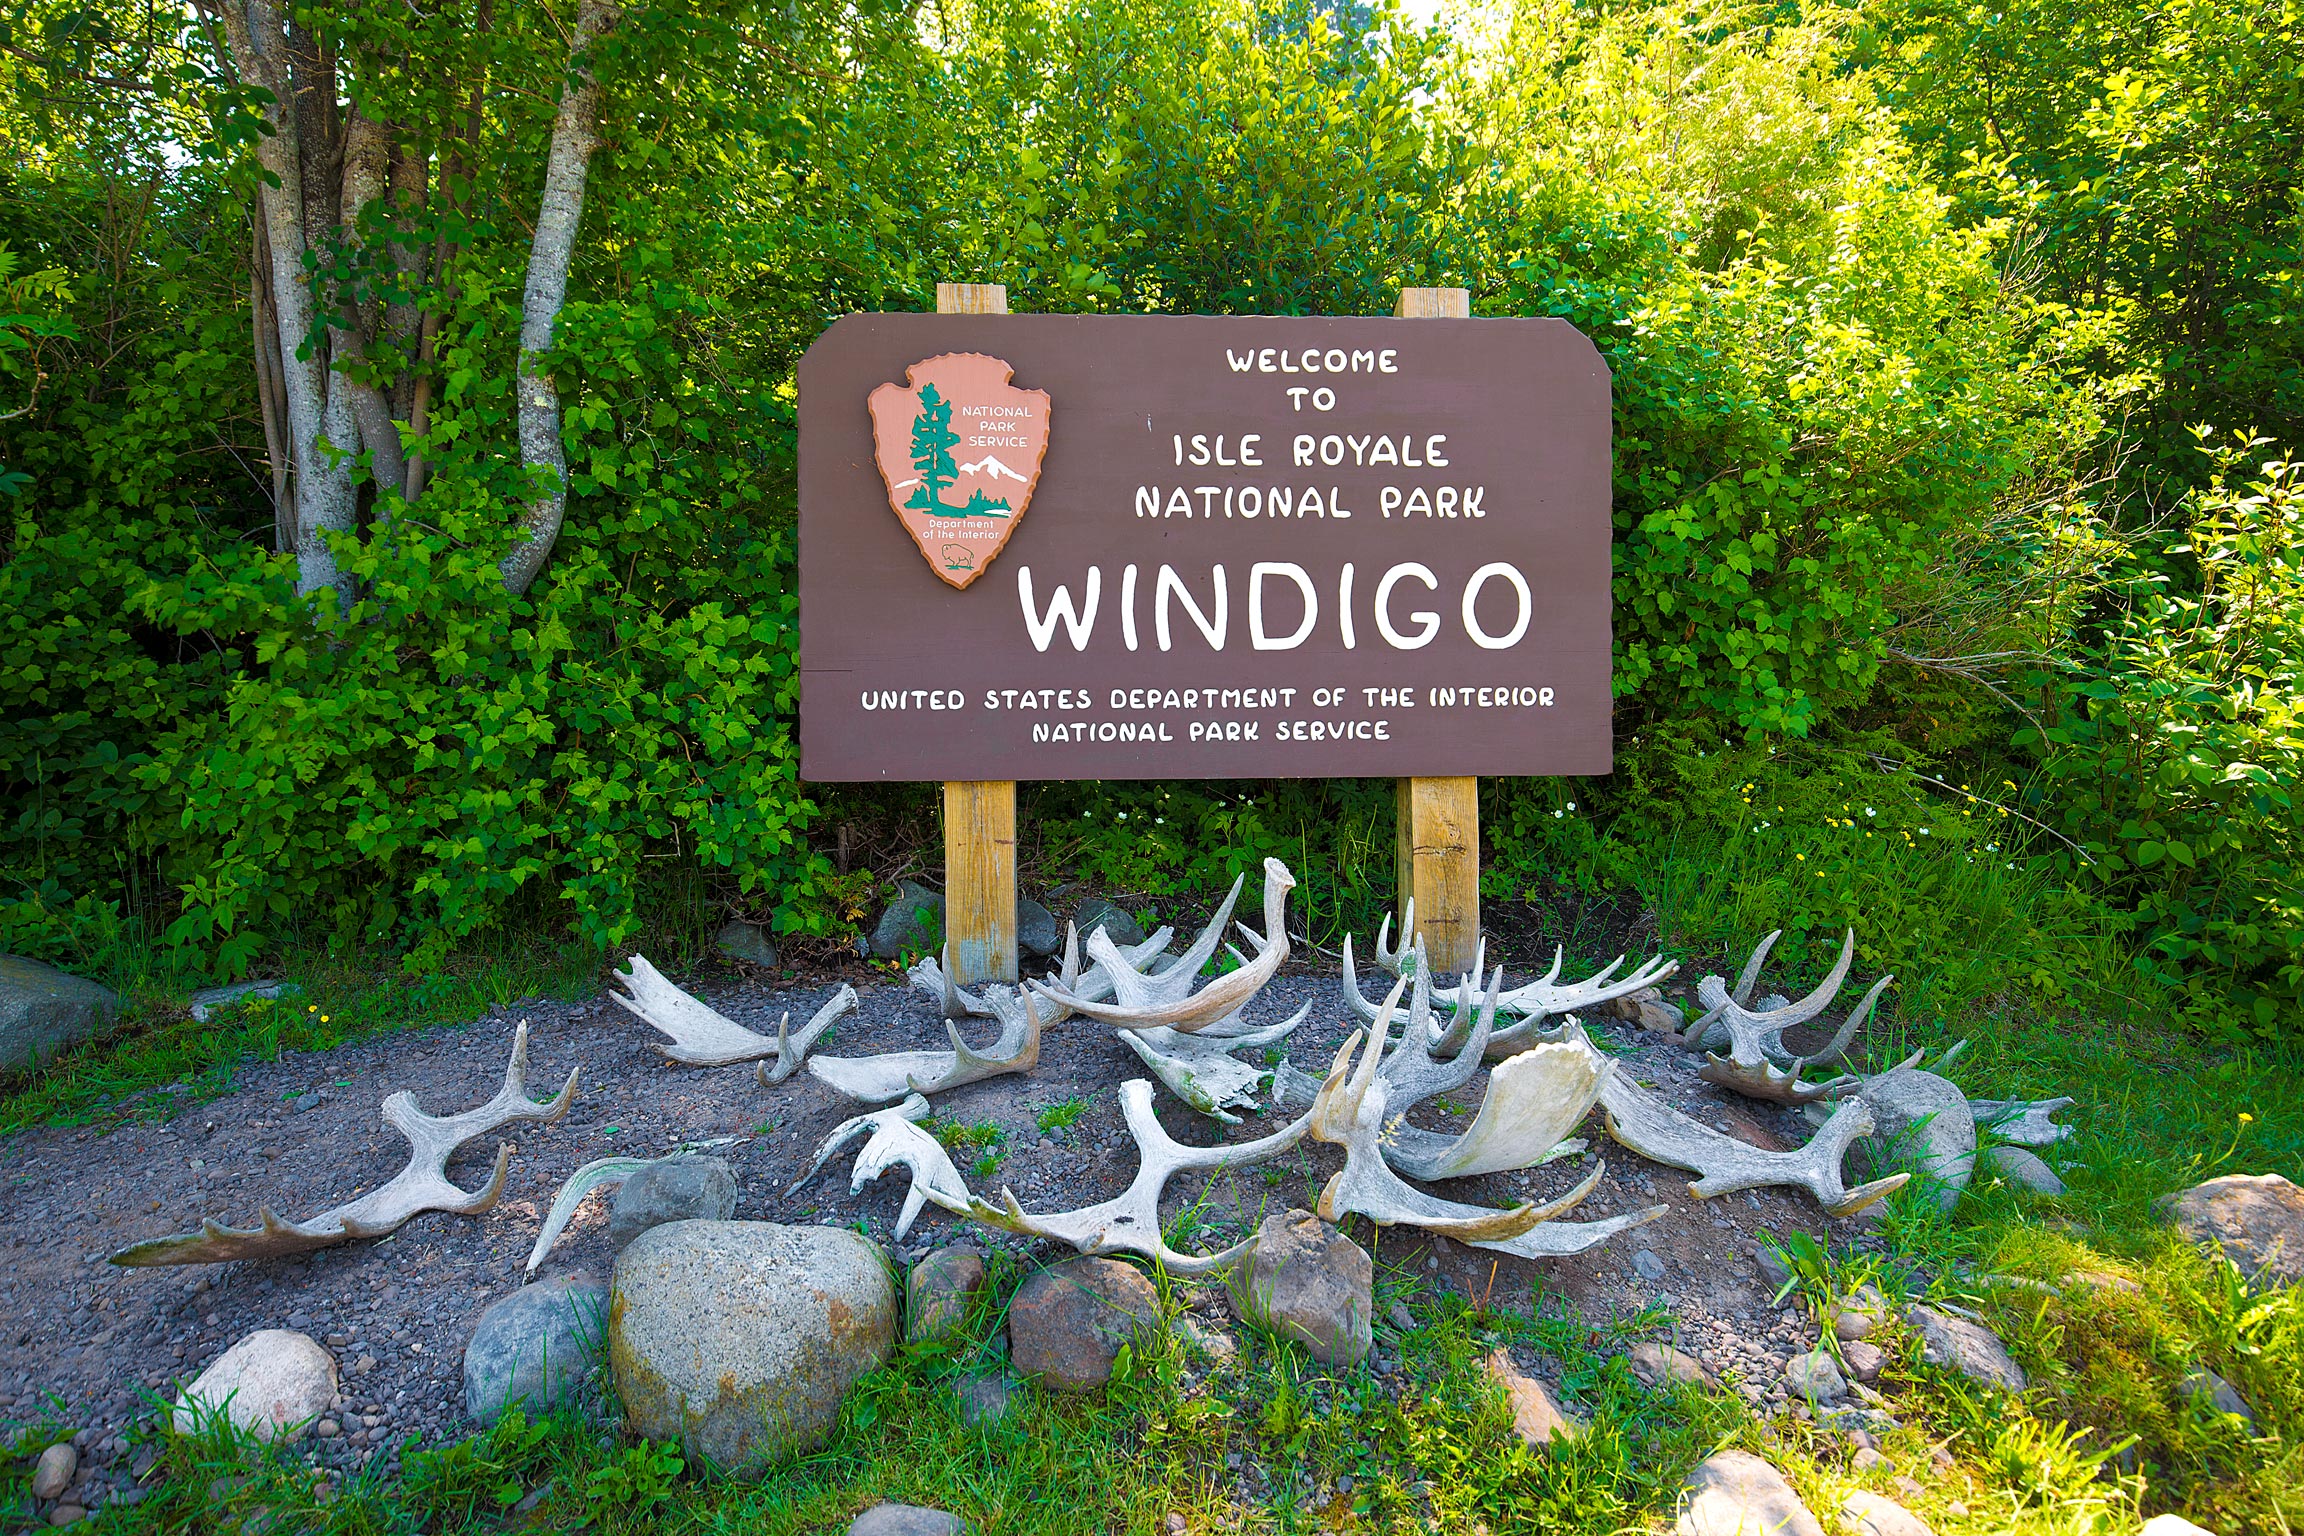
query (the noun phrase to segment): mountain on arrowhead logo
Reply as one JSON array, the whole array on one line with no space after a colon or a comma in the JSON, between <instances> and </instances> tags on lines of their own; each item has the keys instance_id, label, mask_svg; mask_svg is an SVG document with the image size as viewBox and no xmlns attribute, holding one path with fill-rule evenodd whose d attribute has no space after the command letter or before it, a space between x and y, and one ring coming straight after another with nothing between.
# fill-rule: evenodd
<instances>
[{"instance_id":1,"label":"mountain on arrowhead logo","mask_svg":"<svg viewBox=\"0 0 2304 1536\"><path fill-rule=\"evenodd\" d=\"M908 367L906 385L882 384L869 395L877 462L893 509L938 578L960 590L980 576L1007 541L1026 510L1038 478L1050 430L1050 400L1046 392L1013 387L1011 366L1000 359L973 352L935 356Z\"/></svg>"}]
</instances>

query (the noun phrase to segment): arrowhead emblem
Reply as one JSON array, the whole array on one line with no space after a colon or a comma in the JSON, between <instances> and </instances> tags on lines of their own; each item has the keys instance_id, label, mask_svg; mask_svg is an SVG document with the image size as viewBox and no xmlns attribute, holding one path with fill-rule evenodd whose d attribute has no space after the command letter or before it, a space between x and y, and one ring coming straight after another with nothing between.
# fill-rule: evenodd
<instances>
[{"instance_id":1,"label":"arrowhead emblem","mask_svg":"<svg viewBox=\"0 0 2304 1536\"><path fill-rule=\"evenodd\" d=\"M906 385L881 384L869 397L877 462L893 509L935 574L955 589L964 589L990 565L1024 515L1038 479L1050 429L1050 399L1045 391L1019 389L1009 383L1014 370L1003 360L980 353L938 355L908 367Z\"/></svg>"}]
</instances>

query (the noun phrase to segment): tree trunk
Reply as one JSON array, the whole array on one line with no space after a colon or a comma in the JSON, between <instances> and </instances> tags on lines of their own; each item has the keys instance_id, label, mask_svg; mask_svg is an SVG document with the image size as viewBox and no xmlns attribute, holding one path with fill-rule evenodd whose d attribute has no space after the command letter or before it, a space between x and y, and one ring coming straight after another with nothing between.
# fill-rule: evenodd
<instances>
[{"instance_id":1,"label":"tree trunk","mask_svg":"<svg viewBox=\"0 0 2304 1536\"><path fill-rule=\"evenodd\" d=\"M252 211L251 259L252 345L259 408L272 484L275 553L284 553L293 547L295 520L279 326L270 286L270 253L261 204Z\"/></svg>"},{"instance_id":2,"label":"tree trunk","mask_svg":"<svg viewBox=\"0 0 2304 1536\"><path fill-rule=\"evenodd\" d=\"M298 559L298 592L303 595L341 588L341 578L322 533L352 528L352 486L343 466L326 467L322 447L329 402L326 337L314 335L314 307L302 266L309 239L303 171L305 158L289 65L287 32L273 0L227 0L222 9L234 66L244 84L264 88L274 99L263 109L272 131L256 143L258 161L269 174L257 188L269 250L268 277L277 328L295 514L293 543Z\"/></svg>"},{"instance_id":3,"label":"tree trunk","mask_svg":"<svg viewBox=\"0 0 2304 1536\"><path fill-rule=\"evenodd\" d=\"M526 591L549 557L565 516L567 479L558 391L544 364L562 303L582 210L590 157L598 145L601 90L591 70L591 46L619 21L621 11L611 0L581 0L570 53L572 81L564 85L551 139L545 181L524 292L518 371L518 428L523 460L534 487L521 519L518 542L499 565L507 590L517 596Z\"/></svg>"},{"instance_id":4,"label":"tree trunk","mask_svg":"<svg viewBox=\"0 0 2304 1536\"><path fill-rule=\"evenodd\" d=\"M368 452L379 504L378 516L388 516L389 498L397 496L405 481L405 466L401 441L385 388L359 375L367 373L380 305L347 297L338 305L342 326L334 335L338 369L331 383L332 394L343 393L360 441ZM360 224L366 211L384 197L390 147L385 126L355 108L344 136L341 211L344 244L357 250L365 243Z\"/></svg>"}]
</instances>

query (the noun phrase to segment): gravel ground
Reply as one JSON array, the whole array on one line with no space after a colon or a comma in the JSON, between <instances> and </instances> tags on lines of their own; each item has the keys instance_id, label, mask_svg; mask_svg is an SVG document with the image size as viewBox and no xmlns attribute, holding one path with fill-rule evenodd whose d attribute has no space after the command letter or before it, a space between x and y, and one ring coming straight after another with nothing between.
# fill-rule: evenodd
<instances>
[{"instance_id":1,"label":"gravel ground","mask_svg":"<svg viewBox=\"0 0 2304 1536\"><path fill-rule=\"evenodd\" d=\"M133 1494L127 1427L237 1339L258 1328L290 1327L324 1341L344 1370L336 1435L310 1443L322 1463L348 1468L463 1433L460 1355L478 1313L515 1287L554 1190L580 1164L608 1154L652 1155L684 1142L710 1142L737 1170L742 1220L857 1222L888 1241L907 1178L901 1169L852 1196L846 1185L853 1144L814 1181L792 1190L822 1137L857 1108L806 1074L763 1088L749 1065L704 1069L668 1064L651 1049L655 1031L602 998L567 1005L530 999L460 1026L258 1064L239 1073L237 1091L157 1123L27 1131L0 1143L7 1220L0 1224L0 1419L82 1425L83 1504ZM1752 1256L1758 1230L1824 1232L1830 1224L1803 1192L1764 1191L1700 1203L1686 1193L1687 1174L1648 1163L1608 1139L1597 1112L1582 1130L1610 1172L1575 1219L1662 1202L1669 1215L1576 1258L1535 1263L1471 1249L1404 1227L1383 1232L1376 1255L1383 1270L1507 1306L1564 1298L1595 1318L1664 1302L1679 1346L1744 1379L1754 1403L1781 1402L1783 1361L1814 1342L1813 1325L1772 1308ZM467 1189L482 1185L500 1138L516 1148L502 1202L484 1216L420 1215L394 1236L270 1262L128 1270L104 1263L107 1254L141 1239L194 1228L205 1215L247 1225L262 1204L289 1218L308 1216L375 1186L404 1165L405 1145L377 1116L381 1099L404 1088L437 1115L485 1102L498 1086L517 1023L531 1025L530 1095L543 1099L580 1066L575 1103L557 1125L515 1125L466 1146L448 1169ZM1112 1088L1144 1067L1107 1029L1078 1018L1049 1030L1037 1069L939 1096L940 1118L1003 1131L997 1166L962 1172L993 1199L1004 1184L1033 1212L1077 1208L1118 1194L1137 1166ZM1600 1022L1592 1031L1628 1072L1701 1120L1758 1142L1793 1146L1809 1132L1791 1111L1730 1098L1695 1076L1696 1058L1628 1025ZM1341 1155L1310 1142L1272 1165L1170 1182L1164 1217L1199 1202L1213 1244L1247 1228L1265 1212L1310 1204ZM934 1004L918 991L876 981L818 1053L857 1055L946 1044ZM1312 1017L1287 1043L1290 1059L1317 1077L1348 1033L1335 973L1325 962L1276 979L1249 1009L1252 1022L1274 1022L1309 1000ZM721 1013L772 1036L780 1012L804 1021L832 988L778 988L723 975L694 986ZM1590 1169L1583 1157L1531 1171L1450 1181L1447 1198L1497 1206L1560 1194ZM605 1197L594 1197L559 1243L545 1270L609 1272ZM1268 1110L1231 1129L1195 1114L1161 1090L1160 1118L1177 1139L1200 1144L1262 1136L1285 1121ZM909 1257L961 1236L1041 1253L1047 1245L978 1230L929 1206L901 1248ZM1077 1097L1087 1108L1069 1128L1043 1134L1040 1112ZM1436 1130L1470 1122L1426 1105L1417 1118ZM1477 1105L1478 1082L1453 1097Z\"/></svg>"}]
</instances>

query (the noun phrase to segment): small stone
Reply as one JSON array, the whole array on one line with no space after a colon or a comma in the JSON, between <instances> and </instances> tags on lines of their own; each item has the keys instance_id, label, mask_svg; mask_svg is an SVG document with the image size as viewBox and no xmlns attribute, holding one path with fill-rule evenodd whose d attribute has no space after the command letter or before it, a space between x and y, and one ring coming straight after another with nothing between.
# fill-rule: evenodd
<instances>
[{"instance_id":1,"label":"small stone","mask_svg":"<svg viewBox=\"0 0 2304 1536\"><path fill-rule=\"evenodd\" d=\"M318 1108L327 1102L327 1095L316 1090L301 1094L292 1099L289 1106L293 1113L306 1113Z\"/></svg>"},{"instance_id":2,"label":"small stone","mask_svg":"<svg viewBox=\"0 0 2304 1536\"><path fill-rule=\"evenodd\" d=\"M734 1216L738 1193L732 1167L726 1160L714 1157L671 1157L651 1163L631 1175L617 1191L607 1224L610 1247L619 1252L644 1232L665 1223L688 1220L727 1221Z\"/></svg>"},{"instance_id":3,"label":"small stone","mask_svg":"<svg viewBox=\"0 0 2304 1536\"><path fill-rule=\"evenodd\" d=\"M1017 1368L1056 1390L1082 1392L1098 1389L1108 1381L1120 1349L1141 1333L1160 1328L1159 1294L1138 1270L1116 1259L1089 1257L1070 1260L1035 1273L1018 1289L1010 1305L1008 1323L1011 1361Z\"/></svg>"},{"instance_id":4,"label":"small stone","mask_svg":"<svg viewBox=\"0 0 2304 1536\"><path fill-rule=\"evenodd\" d=\"M1264 1219L1249 1255L1226 1274L1225 1286L1237 1315L1251 1325L1296 1341L1324 1364L1351 1364L1366 1355L1372 1345L1373 1263L1368 1251L1310 1212L1293 1210Z\"/></svg>"},{"instance_id":5,"label":"small stone","mask_svg":"<svg viewBox=\"0 0 2304 1536\"><path fill-rule=\"evenodd\" d=\"M1415 1327L1415 1319L1405 1304L1396 1301L1387 1308L1386 1319L1394 1330L1403 1334L1413 1331Z\"/></svg>"},{"instance_id":6,"label":"small stone","mask_svg":"<svg viewBox=\"0 0 2304 1536\"><path fill-rule=\"evenodd\" d=\"M77 1504L58 1504L49 1514L49 1522L52 1527L63 1527L81 1522L88 1517L88 1510Z\"/></svg>"},{"instance_id":7,"label":"small stone","mask_svg":"<svg viewBox=\"0 0 2304 1536\"><path fill-rule=\"evenodd\" d=\"M964 1378L955 1385L961 1421L970 1428L983 1428L1004 1422L1013 1410L1018 1382L1003 1375L987 1374Z\"/></svg>"},{"instance_id":8,"label":"small stone","mask_svg":"<svg viewBox=\"0 0 2304 1536\"><path fill-rule=\"evenodd\" d=\"M780 962L778 951L766 930L759 924L733 919L724 924L716 936L716 948L738 960L765 967L777 967Z\"/></svg>"},{"instance_id":9,"label":"small stone","mask_svg":"<svg viewBox=\"0 0 2304 1536\"><path fill-rule=\"evenodd\" d=\"M860 1514L848 1528L848 1536L960 1536L967 1528L958 1516L940 1510L894 1503L882 1503Z\"/></svg>"},{"instance_id":10,"label":"small stone","mask_svg":"<svg viewBox=\"0 0 2304 1536\"><path fill-rule=\"evenodd\" d=\"M1891 1485L1902 1500L1908 1503L1920 1501L1924 1496L1926 1491L1923 1485L1916 1479L1907 1474L1899 1473L1892 1478Z\"/></svg>"},{"instance_id":11,"label":"small stone","mask_svg":"<svg viewBox=\"0 0 2304 1536\"><path fill-rule=\"evenodd\" d=\"M1858 1447L1851 1459L1851 1468L1861 1473L1892 1467L1892 1461L1874 1446L1864 1445Z\"/></svg>"},{"instance_id":12,"label":"small stone","mask_svg":"<svg viewBox=\"0 0 2304 1536\"><path fill-rule=\"evenodd\" d=\"M1183 1342L1219 1365L1229 1365L1238 1359L1239 1347L1237 1340L1228 1332L1208 1325L1188 1314L1177 1318L1173 1330Z\"/></svg>"},{"instance_id":13,"label":"small stone","mask_svg":"<svg viewBox=\"0 0 2304 1536\"><path fill-rule=\"evenodd\" d=\"M179 1398L171 1414L178 1433L192 1433L203 1419L220 1408L234 1426L261 1439L298 1438L336 1399L340 1384L336 1364L325 1348L302 1333L269 1328L245 1336L210 1364Z\"/></svg>"},{"instance_id":14,"label":"small stone","mask_svg":"<svg viewBox=\"0 0 2304 1536\"><path fill-rule=\"evenodd\" d=\"M944 896L910 880L899 881L899 896L885 908L869 941L870 954L881 959L899 959L907 953L934 954L939 950L943 926Z\"/></svg>"},{"instance_id":15,"label":"small stone","mask_svg":"<svg viewBox=\"0 0 2304 1536\"><path fill-rule=\"evenodd\" d=\"M1714 1385L1712 1373L1700 1360L1673 1347L1647 1341L1634 1346L1628 1357L1630 1367L1636 1378L1651 1389L1658 1389L1670 1383L1704 1386Z\"/></svg>"},{"instance_id":16,"label":"small stone","mask_svg":"<svg viewBox=\"0 0 2304 1536\"><path fill-rule=\"evenodd\" d=\"M1856 1382L1869 1384L1876 1381L1888 1362L1885 1350L1864 1340L1854 1340L1843 1344L1841 1351L1842 1362L1848 1373Z\"/></svg>"},{"instance_id":17,"label":"small stone","mask_svg":"<svg viewBox=\"0 0 2304 1536\"><path fill-rule=\"evenodd\" d=\"M1841 1522L1851 1536L1933 1536L1932 1528L1896 1501L1868 1491L1854 1491L1844 1497L1839 1513Z\"/></svg>"},{"instance_id":18,"label":"small stone","mask_svg":"<svg viewBox=\"0 0 2304 1536\"><path fill-rule=\"evenodd\" d=\"M1638 1249L1633 1256L1632 1267L1639 1276L1652 1282L1660 1281L1665 1277L1666 1269L1662 1260L1649 1249Z\"/></svg>"},{"instance_id":19,"label":"small stone","mask_svg":"<svg viewBox=\"0 0 2304 1536\"><path fill-rule=\"evenodd\" d=\"M483 1426L491 1425L514 1403L525 1402L531 1416L572 1400L603 1358L609 1288L587 1275L558 1275L507 1294L489 1305L477 1322L463 1356L464 1407L469 1417Z\"/></svg>"},{"instance_id":20,"label":"small stone","mask_svg":"<svg viewBox=\"0 0 2304 1536\"><path fill-rule=\"evenodd\" d=\"M41 1500L56 1499L70 1486L78 1466L78 1453L69 1442L61 1442L44 1449L37 1461L31 1486L32 1495Z\"/></svg>"},{"instance_id":21,"label":"small stone","mask_svg":"<svg viewBox=\"0 0 2304 1536\"><path fill-rule=\"evenodd\" d=\"M1019 898L1016 904L1016 939L1020 952L1038 959L1049 959L1059 954L1063 944L1063 932L1052 913L1043 905L1028 898Z\"/></svg>"},{"instance_id":22,"label":"small stone","mask_svg":"<svg viewBox=\"0 0 2304 1536\"><path fill-rule=\"evenodd\" d=\"M972 1304L986 1284L986 1270L981 1250L966 1244L936 1250L913 1267L907 1281L907 1339L916 1342L950 1332L965 1323Z\"/></svg>"},{"instance_id":23,"label":"small stone","mask_svg":"<svg viewBox=\"0 0 2304 1536\"><path fill-rule=\"evenodd\" d=\"M371 1354L362 1354L353 1367L353 1375L365 1375L374 1371L379 1366L376 1357Z\"/></svg>"},{"instance_id":24,"label":"small stone","mask_svg":"<svg viewBox=\"0 0 2304 1536\"><path fill-rule=\"evenodd\" d=\"M1674 1536L1823 1536L1822 1527L1779 1472L1764 1460L1745 1451L1721 1451L1699 1464L1687 1477Z\"/></svg>"},{"instance_id":25,"label":"small stone","mask_svg":"<svg viewBox=\"0 0 2304 1536\"><path fill-rule=\"evenodd\" d=\"M2187 1375L2178 1385L2178 1393L2191 1400L2205 1399L2207 1406L2219 1413L2241 1419L2252 1432L2255 1427L2255 1418L2248 1404L2227 1381L2215 1372L2204 1368Z\"/></svg>"},{"instance_id":26,"label":"small stone","mask_svg":"<svg viewBox=\"0 0 2304 1536\"><path fill-rule=\"evenodd\" d=\"M1756 1245L1755 1262L1764 1281L1770 1288L1771 1297L1791 1282L1792 1276L1779 1251L1770 1243L1764 1241Z\"/></svg>"},{"instance_id":27,"label":"small stone","mask_svg":"<svg viewBox=\"0 0 2304 1536\"><path fill-rule=\"evenodd\" d=\"M1099 927L1103 928L1115 944L1124 947L1142 944L1147 936L1133 916L1104 898L1092 897L1080 903L1075 912L1074 922L1084 944L1089 933Z\"/></svg>"},{"instance_id":28,"label":"small stone","mask_svg":"<svg viewBox=\"0 0 2304 1536\"><path fill-rule=\"evenodd\" d=\"M1850 1296L1838 1299L1829 1309L1828 1315L1835 1337L1843 1342L1868 1338L1886 1318L1886 1303L1878 1290L1867 1282Z\"/></svg>"},{"instance_id":29,"label":"small stone","mask_svg":"<svg viewBox=\"0 0 2304 1536\"><path fill-rule=\"evenodd\" d=\"M335 1419L323 1418L314 1427L315 1437L325 1440L335 1439L342 1433L341 1426Z\"/></svg>"},{"instance_id":30,"label":"small stone","mask_svg":"<svg viewBox=\"0 0 2304 1536\"><path fill-rule=\"evenodd\" d=\"M1922 1337L1924 1362L1956 1370L1973 1380L2020 1393L2028 1387L2028 1379L1995 1334L1981 1325L1925 1305L1915 1305L1908 1310L1907 1318Z\"/></svg>"},{"instance_id":31,"label":"small stone","mask_svg":"<svg viewBox=\"0 0 2304 1536\"><path fill-rule=\"evenodd\" d=\"M1535 1450L1546 1447L1556 1438L1567 1442L1582 1436L1585 1427L1561 1408L1543 1382L1520 1371L1507 1349L1500 1345L1485 1358L1484 1368L1490 1379L1503 1389L1513 1412L1514 1430L1524 1444Z\"/></svg>"},{"instance_id":32,"label":"small stone","mask_svg":"<svg viewBox=\"0 0 2304 1536\"><path fill-rule=\"evenodd\" d=\"M2165 1513L2154 1517L2141 1527L2138 1536L2214 1536L2211 1532L2173 1513Z\"/></svg>"},{"instance_id":33,"label":"small stone","mask_svg":"<svg viewBox=\"0 0 2304 1536\"><path fill-rule=\"evenodd\" d=\"M274 1000L302 995L303 989L295 983L276 979L244 981L195 991L190 998L190 1013L196 1023L206 1023L216 1013L253 999Z\"/></svg>"},{"instance_id":34,"label":"small stone","mask_svg":"<svg viewBox=\"0 0 2304 1536\"><path fill-rule=\"evenodd\" d=\"M1791 1391L1812 1404L1834 1402L1847 1394L1847 1386L1830 1354L1820 1346L1813 1351L1792 1357L1785 1369L1786 1382Z\"/></svg>"},{"instance_id":35,"label":"small stone","mask_svg":"<svg viewBox=\"0 0 2304 1536\"><path fill-rule=\"evenodd\" d=\"M2261 1273L2266 1283L2280 1286L2304 1281L2304 1191L2279 1174L2233 1175L2213 1179L2161 1200L2160 1209L2188 1240L2205 1247L2220 1244L2227 1258L2253 1279Z\"/></svg>"}]
</instances>

